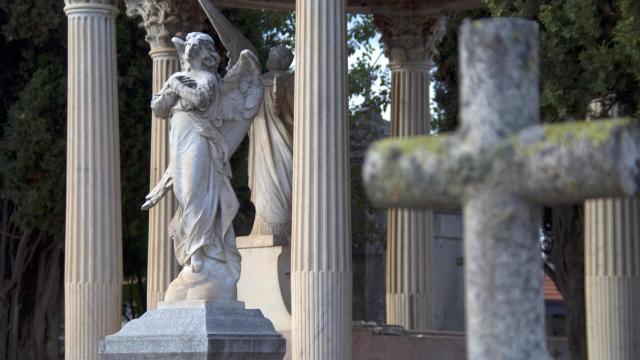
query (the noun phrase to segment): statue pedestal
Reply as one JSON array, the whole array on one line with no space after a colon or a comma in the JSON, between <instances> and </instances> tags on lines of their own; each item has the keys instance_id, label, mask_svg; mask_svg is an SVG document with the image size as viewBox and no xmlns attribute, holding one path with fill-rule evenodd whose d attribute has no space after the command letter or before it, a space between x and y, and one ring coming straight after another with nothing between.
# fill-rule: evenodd
<instances>
[{"instance_id":1,"label":"statue pedestal","mask_svg":"<svg viewBox=\"0 0 640 360\"><path fill-rule=\"evenodd\" d=\"M260 310L246 309L242 302L179 301L181 302L161 302L157 309L146 312L143 316L128 323L117 333L106 337L101 341L100 352L102 360L170 360L186 359L191 360L210 359L247 360L252 359L281 360L285 353L285 339L276 332L271 322L263 316Z\"/></svg>"},{"instance_id":2,"label":"statue pedestal","mask_svg":"<svg viewBox=\"0 0 640 360\"><path fill-rule=\"evenodd\" d=\"M237 245L242 257L241 267L242 269L240 279L237 285L238 299L251 308L260 309L267 318L272 321L276 330L280 332L291 331L291 296L290 273L290 257L289 237L281 237L268 235L248 236L236 237Z\"/></svg>"}]
</instances>

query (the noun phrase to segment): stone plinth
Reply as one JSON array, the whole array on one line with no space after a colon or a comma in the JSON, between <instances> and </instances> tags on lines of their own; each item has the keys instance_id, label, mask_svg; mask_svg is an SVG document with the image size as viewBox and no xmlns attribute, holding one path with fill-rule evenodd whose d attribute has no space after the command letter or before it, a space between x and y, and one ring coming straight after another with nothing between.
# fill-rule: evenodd
<instances>
[{"instance_id":1,"label":"stone plinth","mask_svg":"<svg viewBox=\"0 0 640 360\"><path fill-rule=\"evenodd\" d=\"M140 318L129 322L117 333L104 338L100 348L101 358L105 360L133 360L152 359L156 360L241 359L281 360L285 352L285 339L276 332L270 321L263 316L260 310L246 309L243 302L219 303L200 301L183 301L174 303L166 302L159 303L158 309L149 311Z\"/></svg>"},{"instance_id":2,"label":"stone plinth","mask_svg":"<svg viewBox=\"0 0 640 360\"><path fill-rule=\"evenodd\" d=\"M237 238L238 248L242 256L241 275L238 284L238 299L251 308L260 309L265 316L271 321L278 332L291 330L291 307L290 250L288 237L282 237L267 235L251 235Z\"/></svg>"}]
</instances>

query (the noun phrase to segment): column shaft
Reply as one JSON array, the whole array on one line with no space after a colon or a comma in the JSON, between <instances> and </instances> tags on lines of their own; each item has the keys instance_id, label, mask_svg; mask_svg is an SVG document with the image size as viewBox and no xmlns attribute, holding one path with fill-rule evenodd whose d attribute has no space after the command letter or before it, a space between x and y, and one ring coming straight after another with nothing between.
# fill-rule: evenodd
<instances>
[{"instance_id":1,"label":"column shaft","mask_svg":"<svg viewBox=\"0 0 640 360\"><path fill-rule=\"evenodd\" d=\"M631 360L637 358L640 351L640 287L640 198L628 199L608 199L588 200L585 205L585 252L586 308L588 352L590 359Z\"/></svg>"},{"instance_id":2,"label":"column shaft","mask_svg":"<svg viewBox=\"0 0 640 360\"><path fill-rule=\"evenodd\" d=\"M166 289L171 281L177 276L179 268L174 255L174 247L169 235L169 225L177 207L173 192L169 192L159 201L157 205L149 210L149 231L148 254L147 283L147 310L156 309L158 301L163 301ZM150 189L156 185L166 170L169 162L169 120L155 117L152 113L151 137ZM152 90L154 94L160 90L171 74L180 70L180 61L175 48L153 49L150 53L153 63Z\"/></svg>"},{"instance_id":3,"label":"column shaft","mask_svg":"<svg viewBox=\"0 0 640 360\"><path fill-rule=\"evenodd\" d=\"M67 167L65 261L65 359L98 359L99 339L114 332L120 329L122 264L120 178L116 58L115 5L70 2L65 9L68 17L68 101Z\"/></svg>"},{"instance_id":4,"label":"column shaft","mask_svg":"<svg viewBox=\"0 0 640 360\"><path fill-rule=\"evenodd\" d=\"M295 112L293 189L292 246L292 313L293 359L320 360L351 358L351 295L352 291L350 217L349 159L347 104L347 72L345 0L320 1L316 0L297 0Z\"/></svg>"},{"instance_id":5,"label":"column shaft","mask_svg":"<svg viewBox=\"0 0 640 360\"><path fill-rule=\"evenodd\" d=\"M401 325L410 329L426 329L433 328L435 320L434 305L434 279L431 267L432 259L432 211L415 209L389 209L387 215L387 256L386 283L386 311L387 323ZM418 66L412 65L392 65L392 85L391 136L403 137L428 134L430 129L429 120L429 80L426 63Z\"/></svg>"}]
</instances>

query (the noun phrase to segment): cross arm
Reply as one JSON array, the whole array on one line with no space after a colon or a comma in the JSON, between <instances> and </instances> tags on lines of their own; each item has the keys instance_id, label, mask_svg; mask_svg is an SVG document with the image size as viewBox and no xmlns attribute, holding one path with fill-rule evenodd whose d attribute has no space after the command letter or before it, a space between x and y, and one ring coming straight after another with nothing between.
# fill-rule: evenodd
<instances>
[{"instance_id":1,"label":"cross arm","mask_svg":"<svg viewBox=\"0 0 640 360\"><path fill-rule=\"evenodd\" d=\"M640 189L640 130L634 119L616 119L612 120L530 126L479 151L468 147L463 135L414 137L406 139L386 139L375 143L370 147L363 169L363 176L369 198L374 205L382 207L447 208L459 206L466 191L473 191L478 186L499 186L512 193L522 196L532 202L551 205L581 202L589 198L635 195Z\"/></svg>"},{"instance_id":2,"label":"cross arm","mask_svg":"<svg viewBox=\"0 0 640 360\"><path fill-rule=\"evenodd\" d=\"M460 176L460 162L453 153L457 140L455 136L418 136L409 138L390 138L373 143L369 149L363 168L363 177L367 194L373 204L380 207L443 208L450 208L459 206L462 192L462 182Z\"/></svg>"},{"instance_id":3,"label":"cross arm","mask_svg":"<svg viewBox=\"0 0 640 360\"><path fill-rule=\"evenodd\" d=\"M589 198L633 196L640 188L640 133L637 122L631 119L615 119L584 122L573 122L541 126L534 126L524 129L509 139L512 153L511 169L506 183L511 185L514 191L534 202L549 205L581 202Z\"/></svg>"}]
</instances>

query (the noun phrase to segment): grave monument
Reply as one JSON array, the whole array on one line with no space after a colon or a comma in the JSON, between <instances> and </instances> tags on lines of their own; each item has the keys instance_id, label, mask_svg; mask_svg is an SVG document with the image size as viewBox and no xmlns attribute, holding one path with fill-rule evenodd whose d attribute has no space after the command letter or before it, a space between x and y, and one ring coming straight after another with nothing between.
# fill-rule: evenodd
<instances>
[{"instance_id":1,"label":"grave monument","mask_svg":"<svg viewBox=\"0 0 640 360\"><path fill-rule=\"evenodd\" d=\"M634 121L622 119L584 123L568 123L546 126L539 125L538 29L534 22L520 19L491 19L464 23L461 29L460 46L461 81L461 129L455 135L380 141L371 148L363 170L368 193L373 202L380 206L433 207L455 207L462 203L464 213L467 358L476 360L493 359L549 359L544 324L542 273L538 236L541 219L541 204L575 203L589 198L635 195L640 187L640 133Z\"/></svg>"},{"instance_id":2,"label":"grave monument","mask_svg":"<svg viewBox=\"0 0 640 360\"><path fill-rule=\"evenodd\" d=\"M230 183L231 173L229 159L244 137L261 103L263 95L260 79L260 66L254 54L247 50L241 52L222 79L217 72L220 56L216 53L214 40L208 34L193 32L186 35L186 41L179 38L172 39L180 58L183 71L173 74L153 98L151 106L156 117L170 119L170 161L165 173L147 197L141 209L146 210L154 206L171 190L178 202L178 209L170 225L170 238L174 241L175 255L182 268L176 279L169 285L163 302L159 303L158 308L127 324L119 332L104 339L100 350L103 359L210 359L281 359L285 350L284 340L259 310L247 310L242 302L237 301L237 284L240 274L240 254L236 246L232 222L239 205Z\"/></svg>"}]
</instances>

